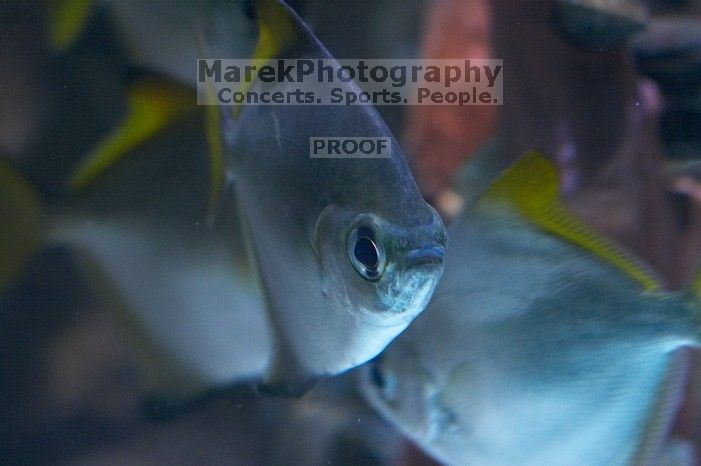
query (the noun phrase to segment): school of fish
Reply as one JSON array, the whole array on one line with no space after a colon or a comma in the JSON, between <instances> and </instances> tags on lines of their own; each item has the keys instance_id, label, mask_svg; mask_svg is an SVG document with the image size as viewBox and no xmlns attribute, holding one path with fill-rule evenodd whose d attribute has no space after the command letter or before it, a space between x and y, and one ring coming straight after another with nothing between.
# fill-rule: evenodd
<instances>
[{"instance_id":1,"label":"school of fish","mask_svg":"<svg viewBox=\"0 0 701 466\"><path fill-rule=\"evenodd\" d=\"M701 276L681 292L669 292L645 262L570 214L558 198L559 181L556 169L543 155L531 151L497 176L446 230L439 215L421 196L399 144L373 106L197 106L193 83L195 58L204 53L244 56L260 62L285 57L334 59L292 8L281 0L257 0L252 16L248 2L174 2L173 28L189 24L176 42L164 41L176 51L162 54L163 40L144 46L141 66L152 70L134 74L126 85L129 104L123 122L80 162L66 183L69 194L60 203L46 203L10 161L0 160L0 294L7 290L40 250L58 245L68 247L92 287L130 332L152 394L171 400L187 399L217 387L252 381L266 394L301 396L320 379L361 367L361 390L372 407L434 459L450 465L600 465L695 464L693 440L675 435L674 422L700 369L694 357L701 340ZM391 158L343 159L310 158L308 148L311 137L390 137ZM104 1L116 11L136 49L148 18L165 6ZM68 46L80 32L90 1L66 21L58 13L51 41L57 51ZM358 92L355 82L346 82L343 91ZM219 13L207 19L200 13L208 9Z\"/></svg>"}]
</instances>

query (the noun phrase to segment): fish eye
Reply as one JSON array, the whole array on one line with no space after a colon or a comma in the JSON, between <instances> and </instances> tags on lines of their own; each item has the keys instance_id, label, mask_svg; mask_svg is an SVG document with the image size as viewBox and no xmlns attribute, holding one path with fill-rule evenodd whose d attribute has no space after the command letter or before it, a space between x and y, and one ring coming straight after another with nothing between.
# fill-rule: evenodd
<instances>
[{"instance_id":1,"label":"fish eye","mask_svg":"<svg viewBox=\"0 0 701 466\"><path fill-rule=\"evenodd\" d=\"M396 384L397 382L393 372L382 365L382 355L378 355L374 360L370 362L369 369L369 380L374 387L378 390L387 401L391 401L395 399L396 395Z\"/></svg>"},{"instance_id":2,"label":"fish eye","mask_svg":"<svg viewBox=\"0 0 701 466\"><path fill-rule=\"evenodd\" d=\"M353 229L348 238L348 253L351 263L359 274L364 278L371 281L376 280L380 277L384 268L384 252L377 240L374 229L368 226L360 226Z\"/></svg>"},{"instance_id":3,"label":"fish eye","mask_svg":"<svg viewBox=\"0 0 701 466\"><path fill-rule=\"evenodd\" d=\"M381 369L377 363L373 363L370 370L370 377L374 385L378 387L380 390L384 390L385 386L385 379Z\"/></svg>"}]
</instances>

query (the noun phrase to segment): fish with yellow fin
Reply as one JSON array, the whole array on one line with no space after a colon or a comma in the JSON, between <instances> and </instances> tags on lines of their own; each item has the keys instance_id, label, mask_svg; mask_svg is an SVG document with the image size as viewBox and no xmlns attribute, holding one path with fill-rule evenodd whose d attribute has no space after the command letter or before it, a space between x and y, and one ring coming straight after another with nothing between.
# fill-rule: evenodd
<instances>
[{"instance_id":1,"label":"fish with yellow fin","mask_svg":"<svg viewBox=\"0 0 701 466\"><path fill-rule=\"evenodd\" d=\"M211 187L210 149L204 129L207 117L197 109L195 91L157 77L141 75L128 84L129 110L122 123L76 168L68 181L72 194L63 202L46 204L7 162L0 166L3 187L0 198L2 213L2 288L6 289L28 263L32 253L42 247L67 246L103 305L116 312L142 358L147 388L151 395L175 401L195 396L211 387L260 378L270 359L271 343L259 282L247 257L236 210L228 200L222 200L217 220L209 224L207 216Z\"/></svg>"},{"instance_id":2,"label":"fish with yellow fin","mask_svg":"<svg viewBox=\"0 0 701 466\"><path fill-rule=\"evenodd\" d=\"M242 107L220 107L222 124L226 129L225 148L234 180L233 184L242 217L250 232L250 246L262 280L276 347L274 361L263 383L270 391L299 392L318 376L341 373L374 357L424 309L442 273L446 236L440 216L421 198L402 151L373 106L259 106L251 105ZM261 38L255 59L260 62L276 58L333 59L293 11L281 1L263 0L256 3ZM308 150L311 137L383 137L391 139L391 158L311 158ZM265 90L285 92L294 83L276 83ZM361 92L353 82L337 84L345 92Z\"/></svg>"},{"instance_id":3,"label":"fish with yellow fin","mask_svg":"<svg viewBox=\"0 0 701 466\"><path fill-rule=\"evenodd\" d=\"M145 68L184 83L194 86L196 75L193 69L193 63L202 56L198 42L205 28L217 32L216 42L210 42L209 53L230 58L247 58L252 55L256 42L256 24L249 16L247 1L212 0L151 0L146 2L137 0L46 0L46 33L49 48L59 54L68 53L73 46L81 40L98 12L108 17L134 66Z\"/></svg>"},{"instance_id":4,"label":"fish with yellow fin","mask_svg":"<svg viewBox=\"0 0 701 466\"><path fill-rule=\"evenodd\" d=\"M449 229L451 244L444 275L426 311L374 361L364 368L363 387L367 399L391 422L437 460L449 465L618 465L695 464L693 439L673 436L676 419L697 369L692 356L699 348L701 278L686 292L665 292L658 277L639 259L571 215L558 200L559 181L554 165L538 153L529 153L501 174L476 201Z\"/></svg>"},{"instance_id":5,"label":"fish with yellow fin","mask_svg":"<svg viewBox=\"0 0 701 466\"><path fill-rule=\"evenodd\" d=\"M124 316L148 367L152 391L170 397L194 394L207 388L243 380L255 380L272 393L299 395L318 378L337 374L372 359L422 311L442 273L446 236L440 217L421 197L399 146L375 110L371 106L325 107L248 106L237 110L194 106L195 94L183 86L146 77L129 85L129 111L122 124L79 165L69 181L75 192L69 202L40 211L39 201L27 201L25 211L45 220L35 247L63 243L73 249L97 290ZM258 1L259 42L254 60L264 61L284 55L332 58L296 15L284 2ZM310 137L355 136L392 138L391 159L312 159L307 150ZM16 225L27 212L7 217L9 241L4 245L18 260L7 262L9 275L16 273L21 261L35 245ZM17 186L17 192L30 192L24 181L7 167L6 174ZM18 202L10 196L0 196L0 206ZM347 90L358 90L353 83L344 83Z\"/></svg>"}]
</instances>

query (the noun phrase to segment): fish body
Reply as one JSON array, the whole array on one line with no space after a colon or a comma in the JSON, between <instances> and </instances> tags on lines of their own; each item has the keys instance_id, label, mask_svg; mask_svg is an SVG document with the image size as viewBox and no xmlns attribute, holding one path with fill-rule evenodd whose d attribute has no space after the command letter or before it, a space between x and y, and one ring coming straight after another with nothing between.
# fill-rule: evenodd
<instances>
[{"instance_id":1,"label":"fish body","mask_svg":"<svg viewBox=\"0 0 701 466\"><path fill-rule=\"evenodd\" d=\"M67 247L76 253L78 263L102 301L120 315L143 358L150 395L172 399L188 397L210 388L259 379L270 359L272 342L259 281L248 259L232 192L224 193L220 216L211 224L206 220L209 189L208 147L200 114L191 114L133 151L84 188L58 205L50 206L46 213L47 244Z\"/></svg>"},{"instance_id":2,"label":"fish body","mask_svg":"<svg viewBox=\"0 0 701 466\"><path fill-rule=\"evenodd\" d=\"M534 222L523 211L489 193L450 226L451 252L447 257L445 274L426 311L365 371L364 389L368 399L382 414L440 462L458 465L507 464L598 465L661 464L663 458L677 450L669 435L695 368L691 355L698 347L699 300L690 293L669 293L656 288L654 276L638 268L639 277L586 248L543 227L542 217ZM532 155L517 164L509 182L531 183L531 198L540 197L538 184L548 184L548 178L524 167L548 164ZM572 221L569 232L576 238L583 231Z\"/></svg>"},{"instance_id":3,"label":"fish body","mask_svg":"<svg viewBox=\"0 0 701 466\"><path fill-rule=\"evenodd\" d=\"M81 38L82 33L97 10L105 10L114 24L120 39L135 66L148 69L194 87L196 83L195 61L202 56L201 45L205 35L209 35L210 53L217 57L238 58L244 59L251 57L256 43L256 23L247 15L245 2L233 2L218 0L154 0L146 2L130 0L49 0L48 5L48 34L50 47L57 52L64 52Z\"/></svg>"},{"instance_id":4,"label":"fish body","mask_svg":"<svg viewBox=\"0 0 701 466\"><path fill-rule=\"evenodd\" d=\"M442 273L446 235L438 214L422 199L399 146L373 106L269 106L243 106L241 110L225 106L222 124L237 198L250 233L251 247L262 280L276 343L276 358L264 382L270 390L295 391L317 377L336 374L363 363L375 356L424 309ZM292 10L281 2L260 2L259 16L262 30L286 31L287 41L259 45L259 49L276 51L257 60L276 58L332 58ZM312 158L309 150L311 137L382 137L391 139L391 158ZM275 83L270 92L293 90L291 83ZM366 271L361 254L369 253L375 262ZM342 90L360 92L354 83L338 83Z\"/></svg>"}]
</instances>

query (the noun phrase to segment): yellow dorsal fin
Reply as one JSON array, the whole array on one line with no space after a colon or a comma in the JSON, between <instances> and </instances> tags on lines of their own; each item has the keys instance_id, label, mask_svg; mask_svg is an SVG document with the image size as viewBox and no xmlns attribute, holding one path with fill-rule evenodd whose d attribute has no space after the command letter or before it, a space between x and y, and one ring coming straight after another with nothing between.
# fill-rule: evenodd
<instances>
[{"instance_id":1,"label":"yellow dorsal fin","mask_svg":"<svg viewBox=\"0 0 701 466\"><path fill-rule=\"evenodd\" d=\"M128 89L128 109L127 114L119 126L86 157L80 163L69 179L71 189L82 189L127 153L156 134L174 120L184 114L197 108L195 91L178 83L155 77L144 77L131 84Z\"/></svg>"},{"instance_id":2,"label":"yellow dorsal fin","mask_svg":"<svg viewBox=\"0 0 701 466\"><path fill-rule=\"evenodd\" d=\"M277 0L258 0L256 3L259 34L251 65L261 66L273 58L278 57L299 39L301 26L291 12L281 3ZM210 82L206 89L208 105L206 107L206 131L210 152L210 168L211 184L208 213L208 220L210 224L216 215L220 199L224 186L224 150L220 133L221 129L221 118L220 109L215 103L214 89ZM241 105L236 105L233 110L233 117L238 116L241 110ZM204 41L200 36L199 47L200 52L205 51ZM239 91L245 92L250 83L244 83Z\"/></svg>"},{"instance_id":3,"label":"yellow dorsal fin","mask_svg":"<svg viewBox=\"0 0 701 466\"><path fill-rule=\"evenodd\" d=\"M205 110L205 132L208 145L208 151L210 171L210 185L207 214L207 222L209 226L213 225L218 211L224 187L225 177L225 152L221 132L221 117L220 108L216 103L215 89L212 83L208 82L205 88L206 103ZM207 50L206 43L200 28L196 37L196 47L200 57L205 57L210 56Z\"/></svg>"},{"instance_id":4,"label":"yellow dorsal fin","mask_svg":"<svg viewBox=\"0 0 701 466\"><path fill-rule=\"evenodd\" d=\"M211 226L217 214L220 200L224 188L225 170L223 141L220 134L221 128L221 121L220 108L215 105L207 105L205 108L206 115L205 126L206 134L209 150L210 172L210 187L208 205L207 223ZM212 86L208 86L207 90L208 96L208 100L213 101L214 99Z\"/></svg>"},{"instance_id":5,"label":"yellow dorsal fin","mask_svg":"<svg viewBox=\"0 0 701 466\"><path fill-rule=\"evenodd\" d=\"M251 64L253 66L260 67L272 59L277 58L286 58L281 56L285 50L289 49L300 38L300 24L287 7L277 0L260 0L256 1L257 14L258 38ZM239 90L241 92L247 92L253 83L243 82ZM233 107L233 117L239 116L242 107L241 103Z\"/></svg>"},{"instance_id":6,"label":"yellow dorsal fin","mask_svg":"<svg viewBox=\"0 0 701 466\"><path fill-rule=\"evenodd\" d=\"M16 173L9 162L0 157L0 219L0 282L0 297L5 290L20 274L28 259L36 249L40 235L41 202L38 195L20 175Z\"/></svg>"},{"instance_id":7,"label":"yellow dorsal fin","mask_svg":"<svg viewBox=\"0 0 701 466\"><path fill-rule=\"evenodd\" d=\"M531 150L497 178L481 199L480 203L504 205L514 210L531 222L546 231L561 237L587 250L618 268L649 291L657 291L662 289L662 285L652 272L638 259L602 235L570 213L559 200L559 178L555 166L541 154Z\"/></svg>"},{"instance_id":8,"label":"yellow dorsal fin","mask_svg":"<svg viewBox=\"0 0 701 466\"><path fill-rule=\"evenodd\" d=\"M48 8L49 14L49 43L52 49L58 52L64 51L75 43L80 33L84 28L94 4L93 0L49 0Z\"/></svg>"},{"instance_id":9,"label":"yellow dorsal fin","mask_svg":"<svg viewBox=\"0 0 701 466\"><path fill-rule=\"evenodd\" d=\"M270 59L278 57L299 38L300 32L296 19L288 9L277 0L257 0L257 18L259 33L258 43L254 52L254 63L259 65Z\"/></svg>"}]
</instances>

